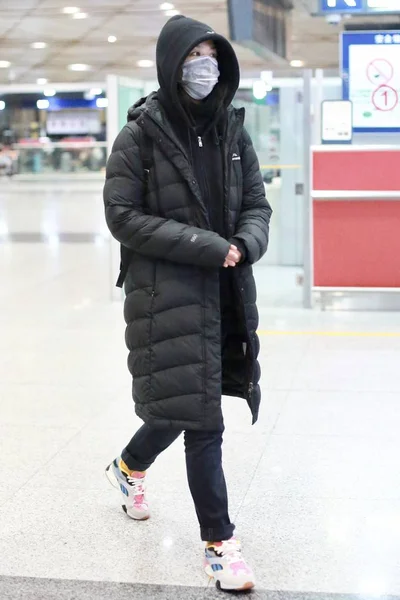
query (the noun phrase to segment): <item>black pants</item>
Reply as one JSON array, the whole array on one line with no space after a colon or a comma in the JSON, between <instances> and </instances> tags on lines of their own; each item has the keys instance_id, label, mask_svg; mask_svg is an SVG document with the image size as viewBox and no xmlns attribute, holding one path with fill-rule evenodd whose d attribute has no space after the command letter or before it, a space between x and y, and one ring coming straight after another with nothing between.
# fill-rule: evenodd
<instances>
[{"instance_id":1,"label":"black pants","mask_svg":"<svg viewBox=\"0 0 400 600\"><path fill-rule=\"evenodd\" d=\"M187 431L184 434L188 481L200 526L202 540L216 542L231 539L235 528L229 519L227 489L222 464L222 447L223 435L222 431L215 432ZM170 446L180 435L181 431L155 429L145 424L139 429L122 454L122 459L131 470L144 471L150 467L161 452Z\"/></svg>"}]
</instances>

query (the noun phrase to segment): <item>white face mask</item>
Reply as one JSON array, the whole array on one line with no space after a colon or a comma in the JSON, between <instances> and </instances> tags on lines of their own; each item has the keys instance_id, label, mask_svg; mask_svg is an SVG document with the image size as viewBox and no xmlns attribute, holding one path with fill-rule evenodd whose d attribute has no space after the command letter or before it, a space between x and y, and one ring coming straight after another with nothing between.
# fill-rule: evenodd
<instances>
[{"instance_id":1,"label":"white face mask","mask_svg":"<svg viewBox=\"0 0 400 600\"><path fill-rule=\"evenodd\" d=\"M194 99L201 100L209 96L217 84L219 79L220 73L218 66L218 62L215 58L208 56L202 56L188 61L183 64L182 73L182 84L186 92Z\"/></svg>"}]
</instances>

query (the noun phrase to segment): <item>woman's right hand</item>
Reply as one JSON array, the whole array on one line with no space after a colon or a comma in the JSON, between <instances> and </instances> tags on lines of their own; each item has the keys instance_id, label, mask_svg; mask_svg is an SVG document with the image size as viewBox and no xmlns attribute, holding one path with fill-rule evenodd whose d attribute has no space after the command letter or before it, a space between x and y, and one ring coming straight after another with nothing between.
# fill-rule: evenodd
<instances>
[{"instance_id":1,"label":"woman's right hand","mask_svg":"<svg viewBox=\"0 0 400 600\"><path fill-rule=\"evenodd\" d=\"M229 252L225 260L224 264L224 268L233 267L234 267L240 262L241 258L241 254L237 247L231 244Z\"/></svg>"}]
</instances>

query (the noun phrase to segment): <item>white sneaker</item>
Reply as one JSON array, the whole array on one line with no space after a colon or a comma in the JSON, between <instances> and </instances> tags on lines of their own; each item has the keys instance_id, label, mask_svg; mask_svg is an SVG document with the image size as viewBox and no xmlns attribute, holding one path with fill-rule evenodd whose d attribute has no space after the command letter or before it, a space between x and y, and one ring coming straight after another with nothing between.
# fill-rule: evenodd
<instances>
[{"instance_id":1,"label":"white sneaker","mask_svg":"<svg viewBox=\"0 0 400 600\"><path fill-rule=\"evenodd\" d=\"M146 491L145 480L146 474L141 472L127 472L121 468L121 458L119 457L112 462L106 469L106 474L111 484L115 487L119 488L123 496L123 502L122 507L125 513L131 518L137 520L145 520L149 519L150 515L149 507L146 498L145 489Z\"/></svg>"},{"instance_id":2,"label":"white sneaker","mask_svg":"<svg viewBox=\"0 0 400 600\"><path fill-rule=\"evenodd\" d=\"M240 542L235 538L231 538L230 540L214 543L207 544L205 551L205 569L208 576L215 581L217 587L222 590L231 591L240 591L249 590L255 587L255 578L253 572L244 559L242 555Z\"/></svg>"}]
</instances>

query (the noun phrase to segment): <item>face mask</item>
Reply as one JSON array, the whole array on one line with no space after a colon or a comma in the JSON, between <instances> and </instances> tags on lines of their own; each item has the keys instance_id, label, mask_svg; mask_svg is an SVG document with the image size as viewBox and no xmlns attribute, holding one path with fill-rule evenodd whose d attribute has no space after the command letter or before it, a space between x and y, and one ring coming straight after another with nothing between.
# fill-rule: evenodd
<instances>
[{"instance_id":1,"label":"face mask","mask_svg":"<svg viewBox=\"0 0 400 600\"><path fill-rule=\"evenodd\" d=\"M218 67L218 63L215 58L208 56L202 56L191 60L183 64L182 73L182 84L186 92L194 99L201 100L209 96L218 82L220 74Z\"/></svg>"}]
</instances>

